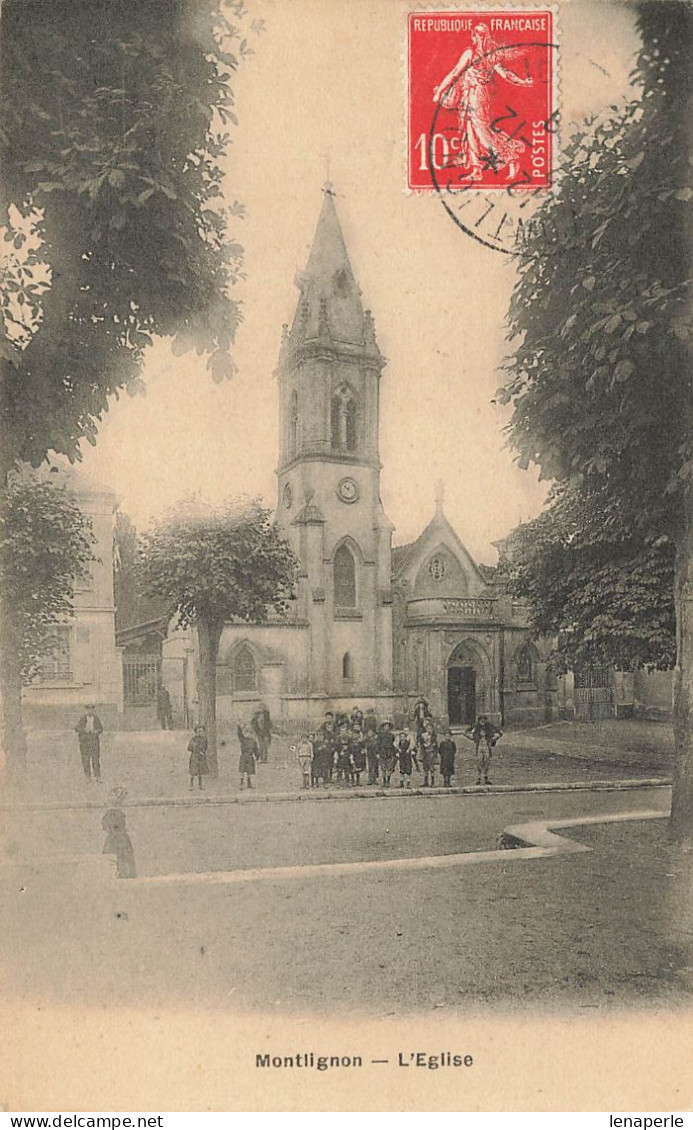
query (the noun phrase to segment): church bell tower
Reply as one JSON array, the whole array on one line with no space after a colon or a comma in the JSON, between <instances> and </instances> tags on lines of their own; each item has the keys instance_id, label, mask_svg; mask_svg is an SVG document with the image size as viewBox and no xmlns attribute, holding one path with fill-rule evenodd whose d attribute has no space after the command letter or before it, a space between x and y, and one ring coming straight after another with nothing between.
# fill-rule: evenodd
<instances>
[{"instance_id":1,"label":"church bell tower","mask_svg":"<svg viewBox=\"0 0 693 1130\"><path fill-rule=\"evenodd\" d=\"M285 326L278 369L280 425L277 522L300 560L296 615L310 629L310 649L301 692L339 707L338 699L365 702L392 693L391 541L393 527L385 515L380 498L379 419L379 384L385 361L378 348L371 313L364 311L337 214L333 190L328 184L306 268L297 278L299 297L291 329Z\"/></svg>"}]
</instances>

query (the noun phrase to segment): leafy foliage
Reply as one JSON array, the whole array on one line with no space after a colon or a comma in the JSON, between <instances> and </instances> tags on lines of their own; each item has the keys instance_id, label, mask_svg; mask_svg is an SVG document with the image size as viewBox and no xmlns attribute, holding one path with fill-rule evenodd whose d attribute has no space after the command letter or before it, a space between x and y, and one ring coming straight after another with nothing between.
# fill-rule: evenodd
<instances>
[{"instance_id":1,"label":"leafy foliage","mask_svg":"<svg viewBox=\"0 0 693 1130\"><path fill-rule=\"evenodd\" d=\"M50 650L54 637L52 629L72 615L74 582L88 575L89 563L95 559L93 549L95 541L90 524L73 495L65 488L24 473L11 478L0 513L0 583L5 598L12 609L13 641L12 661L26 680L36 674L41 659Z\"/></svg>"},{"instance_id":2,"label":"leafy foliage","mask_svg":"<svg viewBox=\"0 0 693 1130\"><path fill-rule=\"evenodd\" d=\"M242 273L242 247L228 233L222 198L220 161L230 140L224 124L236 122L230 78L252 49L240 29L249 16L240 0L225 4L231 23L211 0L5 0L0 35L3 65L0 77L0 216L8 258L3 274L3 332L0 336L0 409L4 422L7 460L20 459L38 464L52 448L76 459L81 438L94 442L98 424L112 394L143 391L138 371L152 334L177 335L178 348L208 352L212 378L219 381L234 374L230 350L240 316L238 303L230 300L229 289ZM239 220L244 210L237 204L230 209ZM250 25L257 34L262 22Z\"/></svg>"},{"instance_id":3,"label":"leafy foliage","mask_svg":"<svg viewBox=\"0 0 693 1130\"><path fill-rule=\"evenodd\" d=\"M569 482L574 489L608 490L634 527L655 536L674 531L681 517L681 487L693 470L693 432L690 410L681 408L690 402L690 347L692 339L688 250L684 236L693 197L693 169L688 160L689 109L693 78L689 67L693 8L668 0L640 7L640 24L644 43L634 75L643 95L578 131L567 149L559 195L548 200L519 255L520 277L512 299L509 322L515 346L501 398L514 404L510 435L524 466L538 462L545 477Z\"/></svg>"},{"instance_id":4,"label":"leafy foliage","mask_svg":"<svg viewBox=\"0 0 693 1130\"><path fill-rule=\"evenodd\" d=\"M664 537L649 545L638 534L625 527L610 495L584 497L580 492L556 492L551 506L536 519L517 528L504 544L498 573L507 580L511 592L527 602L534 634L556 637L555 664L563 670L605 665L628 671L640 667L668 669L676 663L676 631L673 593L674 551L672 543Z\"/></svg>"},{"instance_id":5,"label":"leafy foliage","mask_svg":"<svg viewBox=\"0 0 693 1130\"><path fill-rule=\"evenodd\" d=\"M145 591L166 601L171 615L176 614L183 627L203 620L222 627L227 620L256 621L263 620L272 609L280 613L286 609L297 565L290 547L273 523L271 513L256 500L246 501L231 500L215 508L206 506L196 497L185 499L142 537L142 565Z\"/></svg>"}]
</instances>

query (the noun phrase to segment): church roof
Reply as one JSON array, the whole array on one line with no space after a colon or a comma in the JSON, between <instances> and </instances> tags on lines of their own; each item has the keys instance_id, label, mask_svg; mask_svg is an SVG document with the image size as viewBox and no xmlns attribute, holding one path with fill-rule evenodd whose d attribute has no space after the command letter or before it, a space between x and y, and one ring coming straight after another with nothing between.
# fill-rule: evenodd
<instances>
[{"instance_id":1,"label":"church roof","mask_svg":"<svg viewBox=\"0 0 693 1130\"><path fill-rule=\"evenodd\" d=\"M335 205L334 193L329 185L325 187L323 202L306 268L297 275L296 281L300 294L288 342L295 347L305 341L319 340L364 349L379 358L380 354L376 344L371 313L363 309L360 290L355 279Z\"/></svg>"}]
</instances>

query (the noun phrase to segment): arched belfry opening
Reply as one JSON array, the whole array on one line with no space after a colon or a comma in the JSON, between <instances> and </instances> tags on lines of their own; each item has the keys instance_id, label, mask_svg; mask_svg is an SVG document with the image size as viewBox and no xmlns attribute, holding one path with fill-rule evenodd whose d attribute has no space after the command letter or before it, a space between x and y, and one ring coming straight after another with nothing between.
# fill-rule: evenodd
<instances>
[{"instance_id":1,"label":"arched belfry opening","mask_svg":"<svg viewBox=\"0 0 693 1130\"><path fill-rule=\"evenodd\" d=\"M355 452L358 446L358 404L356 395L349 384L342 384L332 396L330 424L331 444L332 450Z\"/></svg>"}]
</instances>

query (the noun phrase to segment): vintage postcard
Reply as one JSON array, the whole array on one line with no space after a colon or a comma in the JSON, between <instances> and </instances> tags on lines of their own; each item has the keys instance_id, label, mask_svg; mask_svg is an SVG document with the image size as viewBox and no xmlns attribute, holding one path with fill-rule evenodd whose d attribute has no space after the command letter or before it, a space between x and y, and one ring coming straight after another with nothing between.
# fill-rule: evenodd
<instances>
[{"instance_id":1,"label":"vintage postcard","mask_svg":"<svg viewBox=\"0 0 693 1130\"><path fill-rule=\"evenodd\" d=\"M693 578L690 78L693 9L681 0L444 5L400 0L195 0L160 3L5 0L0 14L3 271L0 688L2 699L2 905L0 1109L13 1112L470 1111L687 1111L691 1104L693 888Z\"/></svg>"}]
</instances>

